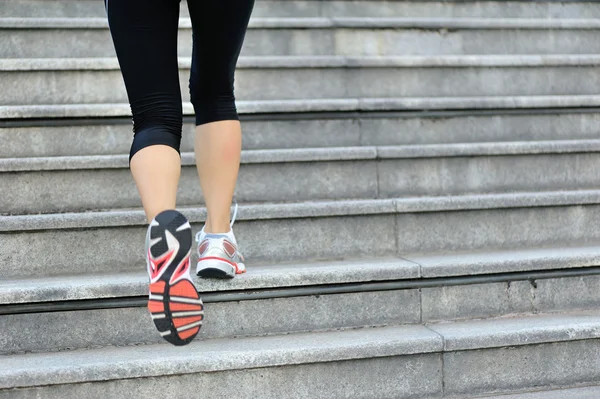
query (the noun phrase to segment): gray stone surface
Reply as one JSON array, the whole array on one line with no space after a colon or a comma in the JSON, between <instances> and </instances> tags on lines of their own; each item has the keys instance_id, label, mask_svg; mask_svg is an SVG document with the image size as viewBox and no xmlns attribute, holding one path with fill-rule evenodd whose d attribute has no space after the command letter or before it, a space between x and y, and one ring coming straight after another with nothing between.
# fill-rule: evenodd
<instances>
[{"instance_id":1,"label":"gray stone surface","mask_svg":"<svg viewBox=\"0 0 600 399\"><path fill-rule=\"evenodd\" d=\"M596 207L584 206L567 207L506 209L471 211L403 214L398 214L396 218L397 226L403 226L397 230L398 250L400 254L437 252L441 253L492 248L503 249L514 249L551 246L561 246L565 243L591 243L600 239L600 235L594 226L600 217Z\"/></svg>"},{"instance_id":2,"label":"gray stone surface","mask_svg":"<svg viewBox=\"0 0 600 399\"><path fill-rule=\"evenodd\" d=\"M371 328L334 332L307 333L238 339L219 339L193 342L183 349L169 345L154 345L120 348L107 348L67 352L4 356L0 368L0 389L86 382L128 378L151 377L254 368L340 361L439 352L442 347L441 337L421 326L394 326L396 327ZM439 376L439 369L434 372Z\"/></svg>"},{"instance_id":3,"label":"gray stone surface","mask_svg":"<svg viewBox=\"0 0 600 399\"><path fill-rule=\"evenodd\" d=\"M567 341L590 340L597 340L600 336L600 314L597 310L589 312L575 312L564 314L517 317L450 323L429 324L428 328L444 337L444 351L462 351L489 348L509 347Z\"/></svg>"},{"instance_id":4,"label":"gray stone surface","mask_svg":"<svg viewBox=\"0 0 600 399\"><path fill-rule=\"evenodd\" d=\"M532 288L533 302L535 306L536 310L543 312L550 311L564 311L568 309L573 309L594 310L600 308L600 276L586 276L584 277L578 277L559 279L536 280Z\"/></svg>"},{"instance_id":5,"label":"gray stone surface","mask_svg":"<svg viewBox=\"0 0 600 399\"><path fill-rule=\"evenodd\" d=\"M344 18L314 18L268 19L254 18L247 33L242 54L250 56L265 55L398 55L485 54L592 54L600 52L598 42L598 20L538 19L476 19ZM114 57L115 53L105 18L95 19L12 19L0 19L0 34L3 40L0 46L0 53L5 58ZM188 22L179 32L179 56L191 55L191 30Z\"/></svg>"},{"instance_id":6,"label":"gray stone surface","mask_svg":"<svg viewBox=\"0 0 600 399\"><path fill-rule=\"evenodd\" d=\"M202 293L289 287L298 287L310 285L324 285L370 281L383 281L419 278L419 265L401 259L385 258L383 259L372 259L301 264L256 265L248 268L247 273L237 276L232 280L204 279L195 279L198 290ZM146 295L148 291L147 277L145 271L140 267L138 272L128 273L73 275L34 279L28 278L17 280L4 280L0 282L0 304L74 300Z\"/></svg>"},{"instance_id":7,"label":"gray stone surface","mask_svg":"<svg viewBox=\"0 0 600 399\"><path fill-rule=\"evenodd\" d=\"M348 398L409 399L441 394L441 360L437 354L416 356L406 356L289 366L227 371L223 372L160 377L129 380L115 380L98 384L80 384L58 385L20 390L0 390L0 398L61 398L70 399L100 396L107 397L118 397L126 391L129 398L143 398L151 396L168 385L170 395L177 397L186 397L192 391L200 395L208 395L212 398L239 398L243 397L280 399L285 398Z\"/></svg>"},{"instance_id":8,"label":"gray stone surface","mask_svg":"<svg viewBox=\"0 0 600 399\"><path fill-rule=\"evenodd\" d=\"M534 308L532 304L532 296L529 282L523 281L517 281L508 283L495 283L468 285L460 285L421 289L422 307L422 320L426 322L445 321L459 319L487 318L519 313L533 312Z\"/></svg>"},{"instance_id":9,"label":"gray stone surface","mask_svg":"<svg viewBox=\"0 0 600 399\"><path fill-rule=\"evenodd\" d=\"M595 67L599 61L597 56L558 55L554 56L465 56L393 57L262 57L240 58L236 75L236 94L238 98L248 100L267 100L317 98L378 97L403 97L545 95L593 95L596 80ZM0 90L8 94L0 99L0 105L103 103L128 102L116 59L93 59L15 60L5 59L0 61ZM182 92L188 93L186 62L183 62L181 76ZM454 78L450 81L446 78L450 75Z\"/></svg>"},{"instance_id":10,"label":"gray stone surface","mask_svg":"<svg viewBox=\"0 0 600 399\"><path fill-rule=\"evenodd\" d=\"M568 248L552 247L552 248L478 252L437 255L407 255L406 257L419 264L421 268L423 277L437 277L512 272L528 270L529 271L586 267L600 265L600 248L592 247L572 247Z\"/></svg>"},{"instance_id":11,"label":"gray stone surface","mask_svg":"<svg viewBox=\"0 0 600 399\"><path fill-rule=\"evenodd\" d=\"M418 290L389 291L295 297L234 302L206 303L204 324L197 340L204 339L238 336L249 336L370 326L418 323L420 315L419 296ZM156 330L145 307L97 310L8 315L0 316L0 355L12 353L50 351L96 347L160 343L164 342ZM44 325L44 333L38 333L40 325Z\"/></svg>"},{"instance_id":12,"label":"gray stone surface","mask_svg":"<svg viewBox=\"0 0 600 399\"><path fill-rule=\"evenodd\" d=\"M600 7L592 2L560 2L546 1L534 2L518 1L505 3L494 1L467 2L427 1L375 1L371 0L351 1L326 1L320 2L310 1L257 1L253 13L253 17L343 17L362 17L366 16L381 17L397 16L412 17L474 17L499 18L600 18ZM83 0L3 0L0 4L0 15L11 17L105 17L105 9L97 1ZM181 8L181 16L188 16L186 4L182 1Z\"/></svg>"},{"instance_id":13,"label":"gray stone surface","mask_svg":"<svg viewBox=\"0 0 600 399\"><path fill-rule=\"evenodd\" d=\"M262 220L236 222L236 233L240 247L249 267L258 263L271 263L300 261L305 262L312 260L371 257L375 254L382 257L391 256L396 252L394 234L394 218L388 215L371 215L366 216ZM114 272L143 270L144 261L142 249L144 245L145 226L127 227L56 231L54 230L12 234L4 234L0 243L0 257L2 261L2 272L5 277L20 278L33 275L38 277L80 273L96 273L100 270ZM194 230L199 229L200 225L194 225ZM102 248L98 246L99 241L103 243ZM132 247L141 249L133 252Z\"/></svg>"},{"instance_id":14,"label":"gray stone surface","mask_svg":"<svg viewBox=\"0 0 600 399\"><path fill-rule=\"evenodd\" d=\"M383 257L395 254L434 253L495 248L514 249L533 247L595 245L600 239L596 226L600 217L597 191L588 192L520 194L434 198L316 202L285 204L247 205L240 208L236 231L241 250L249 260L249 264L337 259L359 257ZM0 241L0 256L4 277L17 278L33 275L40 277L52 275L97 272L101 264L104 271L116 272L138 270L143 264L143 253L130 248L143 248L145 218L141 210L0 217L0 230L4 232ZM193 223L203 220L204 209L183 209ZM96 242L103 242L110 251L99 250Z\"/></svg>"},{"instance_id":15,"label":"gray stone surface","mask_svg":"<svg viewBox=\"0 0 600 399\"><path fill-rule=\"evenodd\" d=\"M516 96L503 96L435 97L413 98L409 97L367 98L317 99L250 101L237 101L238 112L242 114L285 113L292 112L309 113L307 112L395 111L454 110L493 110L504 109L509 110L534 109L557 109L600 106L600 95L590 95ZM116 104L81 104L29 105L0 105L0 118L8 120L38 118L81 118L104 117L131 117L129 105L125 103ZM183 102L183 115L193 115L193 108L190 103Z\"/></svg>"},{"instance_id":16,"label":"gray stone surface","mask_svg":"<svg viewBox=\"0 0 600 399\"><path fill-rule=\"evenodd\" d=\"M476 156L452 158L448 157L405 159L386 159L378 162L378 192L380 197L455 195L470 193L512 192L562 189L572 190L598 187L596 171L600 163L600 154L587 153L570 155L562 154L507 156ZM516 169L520 173L513 173Z\"/></svg>"},{"instance_id":17,"label":"gray stone surface","mask_svg":"<svg viewBox=\"0 0 600 399\"><path fill-rule=\"evenodd\" d=\"M589 189L597 187L596 171L600 164L600 140L529 143L471 144L444 146L355 147L349 148L254 150L243 153L236 197L241 202L306 201L345 198L380 198L420 196L456 195L471 193ZM0 188L5 194L0 201L0 208L7 214L27 214L82 211L100 209L139 207L139 196L127 167L127 155L108 156L20 158L0 159ZM178 194L178 206L194 206L203 202L192 154L183 153L182 158L183 169ZM506 173L512 168L518 168L522 173ZM383 160L375 161L378 152Z\"/></svg>"},{"instance_id":18,"label":"gray stone surface","mask_svg":"<svg viewBox=\"0 0 600 399\"><path fill-rule=\"evenodd\" d=\"M533 345L515 348L510 347L484 350L451 352L444 354L444 386L446 395L472 395L511 392L543 387L564 386L596 383L600 377L600 339L579 341Z\"/></svg>"},{"instance_id":19,"label":"gray stone surface","mask_svg":"<svg viewBox=\"0 0 600 399\"><path fill-rule=\"evenodd\" d=\"M499 111L490 115L473 112L456 113L448 112L427 115L415 114L380 116L368 113L330 116L322 116L317 119L277 120L275 114L266 120L244 120L242 124L244 150L265 149L399 145L499 142L514 141L584 140L598 139L597 127L600 122L600 113L584 111L565 111L549 113L531 110L525 115L512 114L508 111ZM81 126L72 121L55 126L0 127L0 140L4 144L0 149L0 158L16 157L77 156L127 154L130 148L132 137L131 120L125 118L110 124L101 120ZM193 124L185 124L182 145L182 152L193 151Z\"/></svg>"},{"instance_id":20,"label":"gray stone surface","mask_svg":"<svg viewBox=\"0 0 600 399\"><path fill-rule=\"evenodd\" d=\"M13 214L26 214L81 211L86 210L136 207L140 205L139 195L128 168L120 169L98 169L12 173L0 173L0 190L8 192L0 206L3 212ZM377 163L362 161L298 162L266 163L262 164L243 164L240 170L239 182L236 188L236 199L241 202L301 201L346 198L375 198L377 194ZM182 172L178 194L178 206L196 206L203 203L203 198L198 182L197 172L195 166L182 167Z\"/></svg>"},{"instance_id":21,"label":"gray stone surface","mask_svg":"<svg viewBox=\"0 0 600 399\"><path fill-rule=\"evenodd\" d=\"M584 387L580 388L561 389L523 393L512 394L490 397L492 396L486 396L487 399L562 399L566 398L575 399L597 399L600 395L600 387Z\"/></svg>"}]
</instances>

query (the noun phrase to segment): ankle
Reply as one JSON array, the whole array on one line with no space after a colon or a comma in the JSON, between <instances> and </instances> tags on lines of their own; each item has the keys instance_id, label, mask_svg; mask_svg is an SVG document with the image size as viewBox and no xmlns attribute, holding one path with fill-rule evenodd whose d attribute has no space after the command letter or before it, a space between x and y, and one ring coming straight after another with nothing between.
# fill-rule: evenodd
<instances>
[{"instance_id":1,"label":"ankle","mask_svg":"<svg viewBox=\"0 0 600 399\"><path fill-rule=\"evenodd\" d=\"M228 223L223 225L211 224L208 223L204 225L203 231L208 234L227 234L231 232L232 231L231 227Z\"/></svg>"}]
</instances>

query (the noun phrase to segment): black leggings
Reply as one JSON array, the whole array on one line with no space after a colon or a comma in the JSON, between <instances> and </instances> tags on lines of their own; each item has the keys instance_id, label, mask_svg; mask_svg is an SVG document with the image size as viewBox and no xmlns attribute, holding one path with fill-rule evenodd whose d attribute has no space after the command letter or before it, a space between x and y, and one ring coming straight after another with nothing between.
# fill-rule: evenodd
<instances>
[{"instance_id":1,"label":"black leggings","mask_svg":"<svg viewBox=\"0 0 600 399\"><path fill-rule=\"evenodd\" d=\"M180 4L180 0L105 0L111 34L125 83L133 117L134 138L129 159L141 149L153 145L167 145L179 151L182 131L182 104L177 55L177 40ZM234 72L255 0L187 0L193 29L192 63L189 86L191 99L196 115L196 125L225 120L238 120L234 94Z\"/></svg>"}]
</instances>

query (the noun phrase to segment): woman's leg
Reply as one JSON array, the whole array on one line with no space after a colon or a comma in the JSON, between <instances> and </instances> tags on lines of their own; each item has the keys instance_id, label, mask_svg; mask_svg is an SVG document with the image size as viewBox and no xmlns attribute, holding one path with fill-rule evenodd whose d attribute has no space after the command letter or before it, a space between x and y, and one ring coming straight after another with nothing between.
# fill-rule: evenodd
<instances>
[{"instance_id":1,"label":"woman's leg","mask_svg":"<svg viewBox=\"0 0 600 399\"><path fill-rule=\"evenodd\" d=\"M179 182L181 163L179 153L182 125L181 92L179 81L177 53L177 39L179 15L179 0L107 0L107 10L111 32L127 90L133 116L134 139L130 155L131 171L137 186L148 221L164 210L175 208L177 188Z\"/></svg>"},{"instance_id":2,"label":"woman's leg","mask_svg":"<svg viewBox=\"0 0 600 399\"><path fill-rule=\"evenodd\" d=\"M185 216L174 210L181 163L179 153L182 125L181 94L177 55L177 40L179 13L179 0L108 0L107 9L111 31L132 110L134 126L134 138L130 153L131 169L138 188L149 223L146 239L147 270L150 278L148 307L155 325L163 338L176 345L188 344L199 331L203 318L203 304L190 276L190 256L192 245L191 226Z\"/></svg>"},{"instance_id":3,"label":"woman's leg","mask_svg":"<svg viewBox=\"0 0 600 399\"><path fill-rule=\"evenodd\" d=\"M230 229L230 209L238 175L242 143L241 128L236 109L233 88L235 68L241 49L254 2L253 0L209 0L205 1L188 1L192 21L194 38L193 61L190 83L191 98L196 112L196 120L195 149L198 172L208 214L204 230L208 233L228 233Z\"/></svg>"}]
</instances>

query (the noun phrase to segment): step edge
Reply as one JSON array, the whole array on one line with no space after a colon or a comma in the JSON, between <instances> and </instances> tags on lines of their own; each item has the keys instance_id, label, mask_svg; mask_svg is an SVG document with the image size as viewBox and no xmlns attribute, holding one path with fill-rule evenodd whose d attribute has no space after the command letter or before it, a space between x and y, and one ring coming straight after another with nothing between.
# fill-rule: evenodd
<instances>
[{"instance_id":1,"label":"step edge","mask_svg":"<svg viewBox=\"0 0 600 399\"><path fill-rule=\"evenodd\" d=\"M511 29L521 29L536 30L541 29L576 30L588 30L600 28L600 18L499 18L477 17L252 17L249 24L249 29L318 29L345 28L368 29L445 29L483 29L488 30ZM5 17L0 19L0 29L108 29L108 23L106 18L98 17ZM191 29L190 18L186 17L179 20L179 29Z\"/></svg>"},{"instance_id":2,"label":"step edge","mask_svg":"<svg viewBox=\"0 0 600 399\"><path fill-rule=\"evenodd\" d=\"M453 285L497 283L501 278L507 281L531 280L532 273L539 279L569 278L588 275L600 266L600 246L587 246L514 251L492 251L484 253L461 254L470 256L475 266L468 269L453 261L458 255L441 255L433 267L424 262L422 257L409 255L397 258L370 259L299 264L271 265L250 267L247 274L227 282L194 278L195 287L204 295L216 294L215 301L219 302L219 295L237 294L244 291L293 289L307 287L335 286L353 284L364 284L373 286L371 291L391 288L377 285L382 282L410 281L412 288ZM0 306L22 304L140 297L146 296L148 290L147 275L141 271L137 272L94 275L77 275L28 279L22 278L10 279L0 282ZM500 261L493 257L509 258ZM558 272L565 277L556 277Z\"/></svg>"},{"instance_id":3,"label":"step edge","mask_svg":"<svg viewBox=\"0 0 600 399\"><path fill-rule=\"evenodd\" d=\"M239 114L268 114L326 112L374 112L379 111L422 112L430 110L467 110L526 109L587 108L600 106L600 95L552 95L550 96L486 96L464 97L416 97L394 98L369 98L363 97L339 99L317 99L238 101L237 105ZM58 104L36 105L0 105L0 119L36 119L110 117L131 117L130 105L125 103L103 103L99 104ZM187 102L182 104L184 116L195 115L192 104Z\"/></svg>"},{"instance_id":4,"label":"step edge","mask_svg":"<svg viewBox=\"0 0 600 399\"><path fill-rule=\"evenodd\" d=\"M448 55L358 56L240 56L236 69L259 69L344 68L478 68L523 67L528 68L537 67L600 66L600 55L592 54L516 54L514 55ZM8 58L0 59L0 72L24 72L31 73L48 71L53 72L64 71L68 72L85 71L119 71L119 65L116 57L85 58ZM179 57L179 69L189 69L191 65L191 57Z\"/></svg>"},{"instance_id":5,"label":"step edge","mask_svg":"<svg viewBox=\"0 0 600 399\"><path fill-rule=\"evenodd\" d=\"M422 159L468 157L482 157L595 153L600 151L600 139L580 139L576 140L559 140L468 143L367 146L308 148L242 150L241 164L258 164L363 161L406 159ZM50 171L120 169L129 168L129 154L118 155L76 155L41 157L0 158L0 173ZM193 152L181 152L182 166L195 166L195 157Z\"/></svg>"},{"instance_id":6,"label":"step edge","mask_svg":"<svg viewBox=\"0 0 600 399\"><path fill-rule=\"evenodd\" d=\"M216 339L197 342L187 346L185 352L175 351L166 345L149 345L142 347L130 347L78 350L69 352L9 355L3 357L4 361L0 368L0 389L6 389L88 382L95 382L127 378L134 378L282 366L395 356L420 355L428 353L437 354L460 351L529 346L560 342L575 342L600 339L600 312L574 312L555 315L525 315L518 318L462 322L455 323L384 327L281 335L235 339ZM499 333L491 333L477 340L481 345L472 345L463 349L456 343L474 336L473 331L485 331L492 322L506 328ZM351 337L363 341L357 344L344 339L343 345L339 345L339 337ZM225 350L211 352L204 347L226 346L230 344ZM259 342L260 349L253 352L249 348L248 342ZM231 348L231 344L245 347L237 350ZM456 332L457 326L467 333ZM135 360L129 353L136 353ZM109 356L111 361L101 360ZM77 364L76 370L69 364ZM486 338L492 343L483 343ZM451 325L456 329L453 335ZM331 346L332 341L339 346Z\"/></svg>"},{"instance_id":7,"label":"step edge","mask_svg":"<svg viewBox=\"0 0 600 399\"><path fill-rule=\"evenodd\" d=\"M301 202L293 203L274 203L241 205L237 220L264 220L366 215L455 211L463 211L541 207L550 207L596 205L600 204L600 190L578 190L576 191L554 191L524 192L500 194L483 194L452 196L420 197L380 199L363 199ZM0 232L4 233L29 231L92 228L106 228L130 226L146 226L146 220L142 209L133 210L117 210L74 213L0 216ZM204 222L206 213L205 208L191 207L183 207L179 210L185 214L192 223Z\"/></svg>"}]
</instances>

